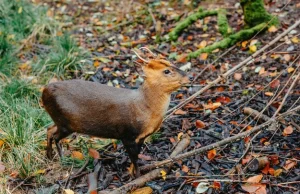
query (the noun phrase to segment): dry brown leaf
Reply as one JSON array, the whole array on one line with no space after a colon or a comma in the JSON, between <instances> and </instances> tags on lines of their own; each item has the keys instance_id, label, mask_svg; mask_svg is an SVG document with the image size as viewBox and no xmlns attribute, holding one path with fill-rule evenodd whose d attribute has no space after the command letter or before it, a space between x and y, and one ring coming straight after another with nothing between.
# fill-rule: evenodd
<instances>
[{"instance_id":1,"label":"dry brown leaf","mask_svg":"<svg viewBox=\"0 0 300 194\"><path fill-rule=\"evenodd\" d=\"M200 128L204 128L206 126L205 123L200 120L196 120L196 127L202 129Z\"/></svg>"},{"instance_id":2,"label":"dry brown leaf","mask_svg":"<svg viewBox=\"0 0 300 194\"><path fill-rule=\"evenodd\" d=\"M276 87L280 86L280 80L276 79L277 80L273 80L270 84L270 87L273 88L278 88Z\"/></svg>"},{"instance_id":3,"label":"dry brown leaf","mask_svg":"<svg viewBox=\"0 0 300 194\"><path fill-rule=\"evenodd\" d=\"M100 65L99 61L94 61L94 65L93 63L94 67L99 67Z\"/></svg>"},{"instance_id":4,"label":"dry brown leaf","mask_svg":"<svg viewBox=\"0 0 300 194\"><path fill-rule=\"evenodd\" d=\"M83 154L81 152L77 151L73 151L71 155L71 157L79 160L83 160L84 158Z\"/></svg>"},{"instance_id":5,"label":"dry brown leaf","mask_svg":"<svg viewBox=\"0 0 300 194\"><path fill-rule=\"evenodd\" d=\"M177 140L179 141L183 135L183 132L179 132L181 133L178 133Z\"/></svg>"},{"instance_id":6,"label":"dry brown leaf","mask_svg":"<svg viewBox=\"0 0 300 194\"><path fill-rule=\"evenodd\" d=\"M291 59L291 55L287 54L284 54L283 59L284 57L285 61L289 62Z\"/></svg>"},{"instance_id":7,"label":"dry brown leaf","mask_svg":"<svg viewBox=\"0 0 300 194\"><path fill-rule=\"evenodd\" d=\"M288 73L292 73L295 69L292 67L288 67L290 68L287 68Z\"/></svg>"},{"instance_id":8,"label":"dry brown leaf","mask_svg":"<svg viewBox=\"0 0 300 194\"><path fill-rule=\"evenodd\" d=\"M205 109L209 109L214 110L221 106L222 104L219 102L215 102L217 103L214 103L203 105Z\"/></svg>"},{"instance_id":9,"label":"dry brown leaf","mask_svg":"<svg viewBox=\"0 0 300 194\"><path fill-rule=\"evenodd\" d=\"M273 25L268 28L268 32L276 32L278 29Z\"/></svg>"},{"instance_id":10,"label":"dry brown leaf","mask_svg":"<svg viewBox=\"0 0 300 194\"><path fill-rule=\"evenodd\" d=\"M273 176L274 176L274 174L275 170L273 168L269 168L268 173Z\"/></svg>"},{"instance_id":11,"label":"dry brown leaf","mask_svg":"<svg viewBox=\"0 0 300 194\"><path fill-rule=\"evenodd\" d=\"M278 169L274 171L274 177L277 177L281 175L279 174L281 174L283 170L282 169Z\"/></svg>"},{"instance_id":12,"label":"dry brown leaf","mask_svg":"<svg viewBox=\"0 0 300 194\"><path fill-rule=\"evenodd\" d=\"M174 114L177 115L185 115L187 112L180 109L179 109L177 110L176 110Z\"/></svg>"},{"instance_id":13,"label":"dry brown leaf","mask_svg":"<svg viewBox=\"0 0 300 194\"><path fill-rule=\"evenodd\" d=\"M263 175L258 175L250 177L246 180L246 182L251 183L259 183L263 177Z\"/></svg>"},{"instance_id":14,"label":"dry brown leaf","mask_svg":"<svg viewBox=\"0 0 300 194\"><path fill-rule=\"evenodd\" d=\"M68 189L64 189L64 194L74 194L76 193L72 190Z\"/></svg>"},{"instance_id":15,"label":"dry brown leaf","mask_svg":"<svg viewBox=\"0 0 300 194\"><path fill-rule=\"evenodd\" d=\"M283 132L284 137L285 136L289 135L293 133L293 127L291 126L289 126L285 128Z\"/></svg>"},{"instance_id":16,"label":"dry brown leaf","mask_svg":"<svg viewBox=\"0 0 300 194\"><path fill-rule=\"evenodd\" d=\"M144 188L140 188L130 193L133 194L152 194L153 192L152 188L150 187L142 187Z\"/></svg>"},{"instance_id":17,"label":"dry brown leaf","mask_svg":"<svg viewBox=\"0 0 300 194\"><path fill-rule=\"evenodd\" d=\"M248 41L243 41L242 44L241 44L243 48L246 48L247 46Z\"/></svg>"},{"instance_id":18,"label":"dry brown leaf","mask_svg":"<svg viewBox=\"0 0 300 194\"><path fill-rule=\"evenodd\" d=\"M208 152L207 156L209 160L212 160L216 155L216 149L215 149L208 151Z\"/></svg>"},{"instance_id":19,"label":"dry brown leaf","mask_svg":"<svg viewBox=\"0 0 300 194\"><path fill-rule=\"evenodd\" d=\"M262 184L256 183L254 184L246 184L242 185L242 189L252 194L267 194L266 189L266 184Z\"/></svg>"},{"instance_id":20,"label":"dry brown leaf","mask_svg":"<svg viewBox=\"0 0 300 194\"><path fill-rule=\"evenodd\" d=\"M284 167L283 168L287 171L295 166L296 166L297 162L294 160L287 160L285 163Z\"/></svg>"},{"instance_id":21,"label":"dry brown leaf","mask_svg":"<svg viewBox=\"0 0 300 194\"><path fill-rule=\"evenodd\" d=\"M204 40L202 41L201 42L198 46L198 50L199 49L206 47L207 43L208 42Z\"/></svg>"},{"instance_id":22,"label":"dry brown leaf","mask_svg":"<svg viewBox=\"0 0 300 194\"><path fill-rule=\"evenodd\" d=\"M99 159L100 157L100 155L98 151L92 148L89 148L89 155L95 159Z\"/></svg>"},{"instance_id":23,"label":"dry brown leaf","mask_svg":"<svg viewBox=\"0 0 300 194\"><path fill-rule=\"evenodd\" d=\"M234 79L237 80L241 80L242 76L242 74L240 73L234 73Z\"/></svg>"},{"instance_id":24,"label":"dry brown leaf","mask_svg":"<svg viewBox=\"0 0 300 194\"><path fill-rule=\"evenodd\" d=\"M274 95L273 92L265 92L265 95L268 96L273 96Z\"/></svg>"},{"instance_id":25,"label":"dry brown leaf","mask_svg":"<svg viewBox=\"0 0 300 194\"><path fill-rule=\"evenodd\" d=\"M189 168L185 165L182 166L182 171L188 173L189 172Z\"/></svg>"}]
</instances>

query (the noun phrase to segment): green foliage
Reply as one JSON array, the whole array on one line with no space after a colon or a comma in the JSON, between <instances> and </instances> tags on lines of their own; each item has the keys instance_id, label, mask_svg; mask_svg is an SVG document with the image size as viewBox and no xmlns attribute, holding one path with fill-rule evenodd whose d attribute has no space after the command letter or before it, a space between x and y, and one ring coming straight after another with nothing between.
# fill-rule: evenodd
<instances>
[{"instance_id":1,"label":"green foliage","mask_svg":"<svg viewBox=\"0 0 300 194\"><path fill-rule=\"evenodd\" d=\"M80 70L83 64L82 60L88 57L88 56L87 52L83 51L80 47L77 46L77 44L71 36L67 34L64 35L59 37L54 38L54 45L52 50L51 48L51 52L43 57L44 59L37 65L37 69L39 70L44 69L45 72L51 72L58 76L64 77L67 71L71 71Z\"/></svg>"},{"instance_id":2,"label":"green foliage","mask_svg":"<svg viewBox=\"0 0 300 194\"><path fill-rule=\"evenodd\" d=\"M272 15L268 13L264 7L264 3L263 0L241 0L241 5L243 8L244 16L244 20L246 24L246 27L253 27L259 24L264 23L268 23L269 26L275 25L279 25L279 21L277 17Z\"/></svg>"}]
</instances>

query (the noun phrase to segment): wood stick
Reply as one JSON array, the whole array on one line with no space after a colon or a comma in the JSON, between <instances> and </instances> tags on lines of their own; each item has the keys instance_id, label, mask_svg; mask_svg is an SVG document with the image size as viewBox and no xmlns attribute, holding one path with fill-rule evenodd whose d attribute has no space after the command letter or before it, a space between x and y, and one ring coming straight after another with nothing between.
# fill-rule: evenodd
<instances>
[{"instance_id":1,"label":"wood stick","mask_svg":"<svg viewBox=\"0 0 300 194\"><path fill-rule=\"evenodd\" d=\"M128 183L121 187L116 189L111 192L108 192L111 194L117 194L126 193L138 187L141 187L145 185L145 183L154 179L161 177L161 171L163 171L168 172L171 167L174 164L170 164L166 167L168 168L162 168L156 169L132 181L133 182ZM171 158L175 157L189 146L190 142L190 137L186 134L185 134L175 148L171 154L170 157ZM99 193L103 193L107 193L106 191L103 192L103 191Z\"/></svg>"},{"instance_id":2,"label":"wood stick","mask_svg":"<svg viewBox=\"0 0 300 194\"><path fill-rule=\"evenodd\" d=\"M168 159L145 166L141 168L142 171L149 170L156 168L156 167L166 165L166 164L174 162L174 161L189 157L194 155L199 154L224 145L235 142L250 135L251 134L259 131L263 128L275 122L277 122L276 120L282 117L292 114L296 111L300 110L300 106L298 106L288 111L275 118L272 118L268 121L251 129L251 130L243 132L231 137L225 139L220 141L194 150L183 154L180 154L172 158Z\"/></svg>"},{"instance_id":3,"label":"wood stick","mask_svg":"<svg viewBox=\"0 0 300 194\"><path fill-rule=\"evenodd\" d=\"M173 114L176 110L182 107L186 104L193 100L194 98L203 93L207 90L212 86L218 83L222 80L226 78L233 73L238 69L242 67L248 63L254 60L254 58L261 54L262 53L269 47L275 43L283 37L293 29L297 27L300 23L300 20L299 19L296 23L289 27L289 28L279 35L273 40L267 44L262 48L253 54L237 65L225 73L220 75L218 78L211 82L203 88L191 96L186 99L182 102L176 106L167 111L168 117L167 115L165 119L169 118L169 116Z\"/></svg>"}]
</instances>

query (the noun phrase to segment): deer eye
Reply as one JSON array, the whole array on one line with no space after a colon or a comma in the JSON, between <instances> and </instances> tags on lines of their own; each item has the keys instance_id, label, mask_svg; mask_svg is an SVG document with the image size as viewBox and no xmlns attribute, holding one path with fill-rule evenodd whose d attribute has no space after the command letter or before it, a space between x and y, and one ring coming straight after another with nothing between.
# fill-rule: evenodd
<instances>
[{"instance_id":1,"label":"deer eye","mask_svg":"<svg viewBox=\"0 0 300 194\"><path fill-rule=\"evenodd\" d=\"M164 74L166 74L166 75L171 73L171 71L167 69L168 70L164 70Z\"/></svg>"}]
</instances>

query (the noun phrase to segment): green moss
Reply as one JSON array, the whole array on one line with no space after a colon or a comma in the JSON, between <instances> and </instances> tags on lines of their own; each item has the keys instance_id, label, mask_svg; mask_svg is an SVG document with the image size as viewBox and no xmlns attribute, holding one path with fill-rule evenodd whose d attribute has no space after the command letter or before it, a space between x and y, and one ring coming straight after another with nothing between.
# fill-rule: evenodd
<instances>
[{"instance_id":1,"label":"green moss","mask_svg":"<svg viewBox=\"0 0 300 194\"><path fill-rule=\"evenodd\" d=\"M220 41L201 49L198 49L198 50L191 53L189 53L188 58L196 58L202 53L211 53L213 50L218 49L225 49L235 44L240 41L246 40L250 38L254 35L259 32L266 27L266 23L263 23L249 29L245 29L238 32L227 37Z\"/></svg>"},{"instance_id":2,"label":"green moss","mask_svg":"<svg viewBox=\"0 0 300 194\"><path fill-rule=\"evenodd\" d=\"M277 17L273 16L270 14L265 10L263 0L241 0L241 5L243 9L244 15L244 22L245 20L246 27L252 27L262 23L268 23L269 26L276 25L280 24L279 23L279 21Z\"/></svg>"},{"instance_id":3,"label":"green moss","mask_svg":"<svg viewBox=\"0 0 300 194\"><path fill-rule=\"evenodd\" d=\"M230 34L232 33L232 28L229 26L228 21L226 15L227 11L223 9L219 9L218 11L218 15L217 20L219 31L222 35L222 36L226 37Z\"/></svg>"},{"instance_id":4,"label":"green moss","mask_svg":"<svg viewBox=\"0 0 300 194\"><path fill-rule=\"evenodd\" d=\"M216 14L219 13L215 10L207 11L202 11L202 9L198 9L200 10L196 13L192 14L178 24L177 25L169 34L169 36L170 40L175 41L179 38L178 37L182 32L182 31L195 22L199 19L202 19L208 16L218 15Z\"/></svg>"}]
</instances>

